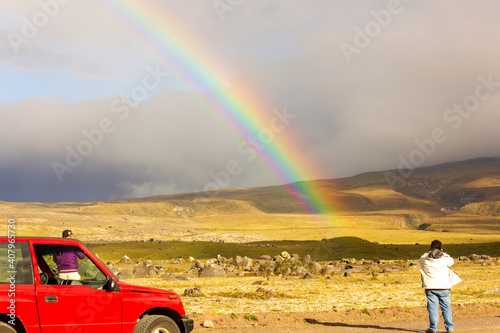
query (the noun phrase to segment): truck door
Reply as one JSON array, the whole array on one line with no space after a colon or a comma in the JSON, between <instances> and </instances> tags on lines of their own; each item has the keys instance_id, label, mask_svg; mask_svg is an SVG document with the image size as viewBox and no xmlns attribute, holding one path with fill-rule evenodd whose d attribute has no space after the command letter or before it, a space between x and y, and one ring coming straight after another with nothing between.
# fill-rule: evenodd
<instances>
[{"instance_id":1,"label":"truck door","mask_svg":"<svg viewBox=\"0 0 500 333\"><path fill-rule=\"evenodd\" d=\"M26 327L28 331L35 332L39 332L37 311L35 295L35 288L33 274L33 268L29 244L25 241L18 240L11 243L6 241L0 241L0 315L7 320L9 326L16 328L20 331L22 326ZM3 332L1 327L0 332Z\"/></svg>"},{"instance_id":2,"label":"truck door","mask_svg":"<svg viewBox=\"0 0 500 333\"><path fill-rule=\"evenodd\" d=\"M53 245L34 245L38 265L39 275L36 285L36 295L40 324L42 332L69 333L121 332L122 312L121 294L119 290L109 291L104 288L107 277L90 258L78 259L78 272L81 279L73 280L63 280L59 278L58 269L53 260L54 253L62 249ZM77 246L67 246L62 250L81 251Z\"/></svg>"}]
</instances>

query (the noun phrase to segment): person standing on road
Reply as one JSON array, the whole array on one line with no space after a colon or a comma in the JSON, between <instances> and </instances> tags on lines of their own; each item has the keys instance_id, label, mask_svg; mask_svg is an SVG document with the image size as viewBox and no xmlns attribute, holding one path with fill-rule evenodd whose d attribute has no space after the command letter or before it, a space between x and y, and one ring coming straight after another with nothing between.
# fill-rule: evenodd
<instances>
[{"instance_id":1,"label":"person standing on road","mask_svg":"<svg viewBox=\"0 0 500 333\"><path fill-rule=\"evenodd\" d=\"M76 247L72 246L59 246L56 250L53 255L53 259L56 264L58 268L59 274L59 278L63 280L80 280L80 276L78 272L79 264L77 259L84 259L86 255ZM72 238L73 233L69 230L64 230L62 234L62 238Z\"/></svg>"},{"instance_id":2,"label":"person standing on road","mask_svg":"<svg viewBox=\"0 0 500 333\"><path fill-rule=\"evenodd\" d=\"M444 320L446 329L448 333L454 332L454 326L452 318L452 313L450 295L450 289L455 282L452 283L450 276L454 273L449 269L454 263L453 258L443 251L441 241L435 239L431 244L431 248L429 252L424 253L419 260L421 267L422 287L425 288L425 292L427 300L427 309L429 313L429 319L430 323L429 328L424 332L429 333L436 333L439 320L439 308L440 306Z\"/></svg>"}]
</instances>

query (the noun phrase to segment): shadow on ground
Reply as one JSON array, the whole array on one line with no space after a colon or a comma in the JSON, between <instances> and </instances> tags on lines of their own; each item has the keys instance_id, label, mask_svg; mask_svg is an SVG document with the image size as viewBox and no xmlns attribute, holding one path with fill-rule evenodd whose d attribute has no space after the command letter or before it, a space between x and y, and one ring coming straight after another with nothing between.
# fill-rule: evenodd
<instances>
[{"instance_id":1,"label":"shadow on ground","mask_svg":"<svg viewBox=\"0 0 500 333\"><path fill-rule=\"evenodd\" d=\"M339 323L321 322L314 319L305 319L306 322L310 324L327 326L332 327L336 327L357 328L371 328L381 330L387 330L394 331L396 330L402 332L422 332L422 330L412 330L393 327L385 327L377 325L367 325L353 324Z\"/></svg>"}]
</instances>

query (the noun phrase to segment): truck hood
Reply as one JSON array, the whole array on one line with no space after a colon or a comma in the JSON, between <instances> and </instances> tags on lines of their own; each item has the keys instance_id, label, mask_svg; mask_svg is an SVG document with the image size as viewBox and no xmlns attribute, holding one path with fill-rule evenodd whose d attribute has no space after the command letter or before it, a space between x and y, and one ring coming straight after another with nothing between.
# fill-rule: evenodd
<instances>
[{"instance_id":1,"label":"truck hood","mask_svg":"<svg viewBox=\"0 0 500 333\"><path fill-rule=\"evenodd\" d=\"M136 285L121 281L118 281L118 284L122 292L137 292L146 293L167 294L175 294L174 292L162 289L143 286Z\"/></svg>"}]
</instances>

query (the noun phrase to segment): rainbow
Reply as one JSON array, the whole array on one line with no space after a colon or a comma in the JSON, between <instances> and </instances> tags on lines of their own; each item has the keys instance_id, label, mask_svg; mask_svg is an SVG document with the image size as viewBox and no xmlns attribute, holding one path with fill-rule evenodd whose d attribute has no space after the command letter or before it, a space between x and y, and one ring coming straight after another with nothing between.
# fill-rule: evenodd
<instances>
[{"instance_id":1,"label":"rainbow","mask_svg":"<svg viewBox=\"0 0 500 333\"><path fill-rule=\"evenodd\" d=\"M168 66L168 70L181 77L194 89L203 96L211 106L211 111L215 113L233 134L239 138L258 135L262 130L269 127L271 108L264 103L260 97L252 95L252 90L240 84L227 87L220 73L223 67L200 47L200 42L187 35L171 17L165 18L165 13L158 10L151 1L101 0L85 1L88 6L94 6L93 13L100 13L108 21L112 19L117 29L143 47L145 52L150 52ZM295 197L306 213L323 215L325 219L330 220L336 211L325 189L306 181L315 179L322 172L302 152L299 141L288 135L280 133L272 138L260 152L259 159L280 183L289 185L289 190L296 193Z\"/></svg>"}]
</instances>

